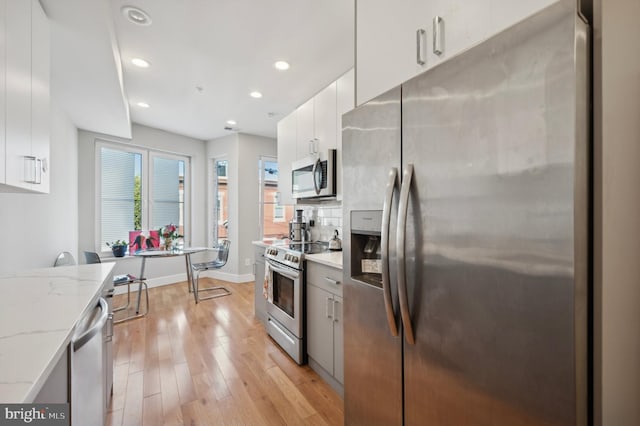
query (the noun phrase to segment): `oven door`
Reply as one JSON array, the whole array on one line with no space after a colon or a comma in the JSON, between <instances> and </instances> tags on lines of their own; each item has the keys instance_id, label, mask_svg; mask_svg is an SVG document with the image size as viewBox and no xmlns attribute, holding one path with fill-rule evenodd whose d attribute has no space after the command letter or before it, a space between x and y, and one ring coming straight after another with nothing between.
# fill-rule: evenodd
<instances>
[{"instance_id":1,"label":"oven door","mask_svg":"<svg viewBox=\"0 0 640 426\"><path fill-rule=\"evenodd\" d=\"M273 302L268 301L267 306L267 312L280 323L289 331L297 337L302 337L302 290L301 286L302 282L302 271L297 270L267 259L270 268L273 288Z\"/></svg>"}]
</instances>

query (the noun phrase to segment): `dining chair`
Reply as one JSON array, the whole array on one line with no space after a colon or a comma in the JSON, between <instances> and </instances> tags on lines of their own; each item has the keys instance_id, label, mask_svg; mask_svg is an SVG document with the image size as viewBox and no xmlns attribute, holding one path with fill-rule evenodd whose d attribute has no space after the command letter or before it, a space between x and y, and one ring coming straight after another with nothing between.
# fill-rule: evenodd
<instances>
[{"instance_id":1,"label":"dining chair","mask_svg":"<svg viewBox=\"0 0 640 426\"><path fill-rule=\"evenodd\" d=\"M204 271L222 268L227 262L229 252L230 242L229 240L223 240L222 243L214 247L217 252L216 258L210 261L192 264L192 270L195 277L193 280L193 291L196 304L201 300L211 299L226 296L231 294L231 291L222 286L218 286L203 288L199 288L199 274ZM214 291L218 293L205 297L200 297L199 292Z\"/></svg>"},{"instance_id":2,"label":"dining chair","mask_svg":"<svg viewBox=\"0 0 640 426\"><path fill-rule=\"evenodd\" d=\"M76 262L74 257L70 252L66 251L64 251L59 254L54 262L54 267L64 266L71 265L76 265Z\"/></svg>"},{"instance_id":3,"label":"dining chair","mask_svg":"<svg viewBox=\"0 0 640 426\"><path fill-rule=\"evenodd\" d=\"M145 278L139 278L129 274L125 275L120 275L114 276L113 281L114 288L115 287L127 286L127 302L126 304L113 309L113 313L128 309L130 305L131 285L139 285L140 291L144 290L146 303L146 311L141 314L137 311L136 311L135 315L130 315L118 320L114 320L114 324L138 318L143 317L149 312L149 300L147 283ZM87 264L101 263L101 260L98 254L94 252L84 251L85 260Z\"/></svg>"}]
</instances>

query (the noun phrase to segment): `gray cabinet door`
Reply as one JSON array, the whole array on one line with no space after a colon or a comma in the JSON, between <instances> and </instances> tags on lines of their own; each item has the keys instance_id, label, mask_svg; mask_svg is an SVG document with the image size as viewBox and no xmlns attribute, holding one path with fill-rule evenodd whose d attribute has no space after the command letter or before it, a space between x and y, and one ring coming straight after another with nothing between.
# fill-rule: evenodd
<instances>
[{"instance_id":1,"label":"gray cabinet door","mask_svg":"<svg viewBox=\"0 0 640 426\"><path fill-rule=\"evenodd\" d=\"M328 373L333 374L333 359L334 355L333 340L333 315L332 310L333 294L307 283L307 353L311 357L323 367Z\"/></svg>"},{"instance_id":2,"label":"gray cabinet door","mask_svg":"<svg viewBox=\"0 0 640 426\"><path fill-rule=\"evenodd\" d=\"M255 277L254 300L254 313L256 318L260 320L265 325L267 316L266 311L266 300L263 294L263 286L265 270L264 249L256 249L255 256Z\"/></svg>"},{"instance_id":3,"label":"gray cabinet door","mask_svg":"<svg viewBox=\"0 0 640 426\"><path fill-rule=\"evenodd\" d=\"M334 371L333 373L336 380L341 383L344 383L344 349L343 326L343 298L338 296L334 296L334 320L333 333L334 355Z\"/></svg>"}]
</instances>

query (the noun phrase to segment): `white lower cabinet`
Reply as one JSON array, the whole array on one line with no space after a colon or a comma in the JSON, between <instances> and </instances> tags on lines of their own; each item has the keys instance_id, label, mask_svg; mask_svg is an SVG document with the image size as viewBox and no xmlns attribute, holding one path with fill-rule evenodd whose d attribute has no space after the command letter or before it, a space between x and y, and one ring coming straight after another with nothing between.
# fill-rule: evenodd
<instances>
[{"instance_id":1,"label":"white lower cabinet","mask_svg":"<svg viewBox=\"0 0 640 426\"><path fill-rule=\"evenodd\" d=\"M307 285L306 289L307 315L307 351L310 366L333 387L341 394L343 390L342 386L344 378L343 319L342 270L307 261Z\"/></svg>"}]
</instances>

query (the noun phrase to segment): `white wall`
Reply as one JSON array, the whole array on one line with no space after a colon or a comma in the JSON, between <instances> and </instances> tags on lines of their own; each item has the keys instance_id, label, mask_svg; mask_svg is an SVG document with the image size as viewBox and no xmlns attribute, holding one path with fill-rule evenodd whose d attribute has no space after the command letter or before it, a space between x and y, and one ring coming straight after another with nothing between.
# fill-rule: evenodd
<instances>
[{"instance_id":1,"label":"white wall","mask_svg":"<svg viewBox=\"0 0 640 426\"><path fill-rule=\"evenodd\" d=\"M631 426L640 424L640 269L640 51L633 44L640 39L640 26L637 21L640 14L640 2L636 0L596 0L594 4L594 80L595 208L594 299L595 425Z\"/></svg>"},{"instance_id":2,"label":"white wall","mask_svg":"<svg viewBox=\"0 0 640 426\"><path fill-rule=\"evenodd\" d=\"M52 266L57 254L62 251L70 251L77 259L78 239L78 190L77 167L78 163L77 140L77 130L66 114L56 103L52 101L51 108L50 161L51 185L49 194L32 194L0 193L0 222L2 226L2 238L3 242L0 246L0 275L31 268Z\"/></svg>"},{"instance_id":3,"label":"white wall","mask_svg":"<svg viewBox=\"0 0 640 426\"><path fill-rule=\"evenodd\" d=\"M206 153L204 141L183 136L137 124L132 127L132 140L80 130L78 134L78 185L79 235L78 248L81 255L83 251L97 251L95 245L96 214L95 209L96 184L95 163L95 150L96 140L120 143L169 152L190 157L191 161L190 191L191 205L189 234L192 246L205 246L207 242L206 235L205 203L206 179ZM150 285L164 284L186 279L186 274L184 257L152 259L147 261L146 277L150 279ZM139 273L141 259L119 259L114 273Z\"/></svg>"},{"instance_id":4,"label":"white wall","mask_svg":"<svg viewBox=\"0 0 640 426\"><path fill-rule=\"evenodd\" d=\"M225 159L229 160L228 179L229 215L229 237L231 244L229 257L227 265L223 271L234 276L222 277L236 281L253 281L253 268L254 248L250 242L260 239L259 230L259 212L258 208L259 192L258 177L259 179L258 161L261 156L276 156L277 147L275 139L239 133L208 141L207 146L208 168L212 167L214 159ZM208 222L212 224L212 216L211 212L213 188L212 184L213 170L210 170L207 202L209 218ZM211 226L208 234L213 235Z\"/></svg>"}]
</instances>

